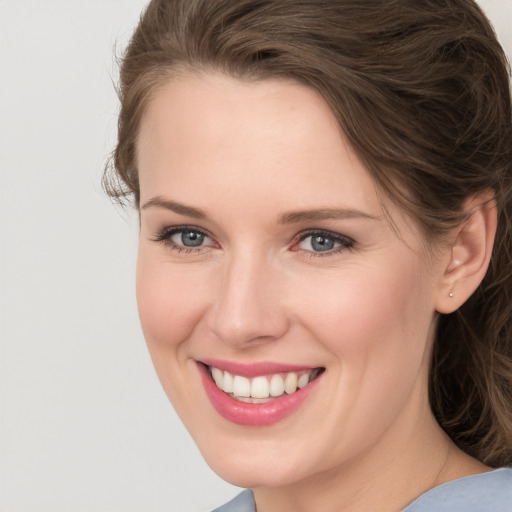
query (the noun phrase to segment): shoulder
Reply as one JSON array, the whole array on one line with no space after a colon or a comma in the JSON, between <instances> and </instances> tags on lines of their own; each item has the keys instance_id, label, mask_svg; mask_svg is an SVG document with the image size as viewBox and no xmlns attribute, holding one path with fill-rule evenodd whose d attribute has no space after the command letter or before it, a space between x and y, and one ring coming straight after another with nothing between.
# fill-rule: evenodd
<instances>
[{"instance_id":1,"label":"shoulder","mask_svg":"<svg viewBox=\"0 0 512 512\"><path fill-rule=\"evenodd\" d=\"M454 512L512 512L512 468L504 468L485 473L471 476L450 482L437 487L425 493L404 509L403 512ZM229 502L212 512L256 512L253 494L250 490L245 490Z\"/></svg>"},{"instance_id":2,"label":"shoulder","mask_svg":"<svg viewBox=\"0 0 512 512\"><path fill-rule=\"evenodd\" d=\"M211 512L256 512L254 498L252 492L249 490L245 490L234 498L234 499Z\"/></svg>"},{"instance_id":3,"label":"shoulder","mask_svg":"<svg viewBox=\"0 0 512 512\"><path fill-rule=\"evenodd\" d=\"M502 468L485 473L471 476L452 481L432 489L421 496L403 510L403 512L430 512L434 510L438 512L512 512L512 468Z\"/></svg>"}]
</instances>

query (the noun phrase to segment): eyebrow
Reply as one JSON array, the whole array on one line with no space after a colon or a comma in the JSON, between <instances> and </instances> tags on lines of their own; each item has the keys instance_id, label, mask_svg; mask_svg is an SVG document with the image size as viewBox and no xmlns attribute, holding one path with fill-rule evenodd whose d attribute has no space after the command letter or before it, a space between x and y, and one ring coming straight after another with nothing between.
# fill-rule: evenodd
<instances>
[{"instance_id":1,"label":"eyebrow","mask_svg":"<svg viewBox=\"0 0 512 512\"><path fill-rule=\"evenodd\" d=\"M289 224L312 221L334 219L339 220L348 219L361 219L378 220L382 219L382 216L374 216L362 211L350 209L326 208L319 209L286 212L278 216L278 224Z\"/></svg>"},{"instance_id":2,"label":"eyebrow","mask_svg":"<svg viewBox=\"0 0 512 512\"><path fill-rule=\"evenodd\" d=\"M164 198L160 196L155 196L145 203L141 208L142 210L146 209L150 207L158 207L173 211L175 213L191 217L197 219L203 220L207 218L207 216L205 212L197 208L181 204L175 201L169 200Z\"/></svg>"},{"instance_id":3,"label":"eyebrow","mask_svg":"<svg viewBox=\"0 0 512 512\"><path fill-rule=\"evenodd\" d=\"M321 208L319 209L314 209L285 212L277 217L277 224L290 224L313 221L333 219L359 219L380 220L383 216L374 216L360 210L332 208ZM188 216L200 220L204 220L209 217L203 210L180 203L172 200L166 199L161 196L155 196L145 203L141 208L143 210L152 207L158 207L166 209L182 215Z\"/></svg>"}]
</instances>

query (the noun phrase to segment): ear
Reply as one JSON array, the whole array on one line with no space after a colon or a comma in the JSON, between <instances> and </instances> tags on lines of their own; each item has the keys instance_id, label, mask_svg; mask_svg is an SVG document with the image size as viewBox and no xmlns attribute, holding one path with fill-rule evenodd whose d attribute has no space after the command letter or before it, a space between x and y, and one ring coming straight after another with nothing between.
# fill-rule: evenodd
<instances>
[{"instance_id":1,"label":"ear","mask_svg":"<svg viewBox=\"0 0 512 512\"><path fill-rule=\"evenodd\" d=\"M436 310L440 313L448 314L458 309L476 290L486 274L490 261L497 225L497 212L496 203L493 191L484 191L475 197L468 199L463 207L467 217L454 231L451 245L442 264L443 273L439 285L436 301Z\"/></svg>"}]
</instances>

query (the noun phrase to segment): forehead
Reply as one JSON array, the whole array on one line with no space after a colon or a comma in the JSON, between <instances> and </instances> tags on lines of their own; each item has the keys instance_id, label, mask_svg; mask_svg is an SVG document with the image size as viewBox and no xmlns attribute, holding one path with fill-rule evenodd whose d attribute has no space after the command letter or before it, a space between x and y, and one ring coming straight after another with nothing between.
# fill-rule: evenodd
<instances>
[{"instance_id":1,"label":"forehead","mask_svg":"<svg viewBox=\"0 0 512 512\"><path fill-rule=\"evenodd\" d=\"M186 167L189 172L200 166L205 179L218 164L225 173L231 170L236 181L255 172L264 174L269 167L288 179L293 177L294 172L285 172L293 161L295 167L295 182L301 178L297 164L301 160L300 170L310 169L310 177L328 179L331 171L333 179L342 165L350 162L354 172L367 175L366 171L346 141L334 115L318 93L301 85L281 80L266 80L254 82L243 82L219 75L200 76L189 74L170 81L153 96L142 119L137 145L137 163L143 178L146 171L164 168L177 179L180 170Z\"/></svg>"},{"instance_id":2,"label":"forehead","mask_svg":"<svg viewBox=\"0 0 512 512\"><path fill-rule=\"evenodd\" d=\"M157 196L164 196L208 210L226 211L231 217L268 212L275 216L281 211L314 208L345 208L363 211L373 216L383 216L382 204L397 219L396 208L378 193L374 182L342 132L335 116L321 96L314 90L290 81L271 79L247 82L216 74L200 75L190 73L171 80L156 92L147 107L139 132L137 158L141 188L141 204Z\"/></svg>"},{"instance_id":3,"label":"forehead","mask_svg":"<svg viewBox=\"0 0 512 512\"><path fill-rule=\"evenodd\" d=\"M196 141L216 146L226 142L243 146L246 154L252 144L254 149L264 147L269 151L279 147L281 152L292 144L315 138L317 127L323 131L326 145L330 145L332 149L345 144L343 135L334 116L319 94L313 90L290 81L275 79L252 81L239 81L220 74L201 75L189 73L182 73L158 89L149 102L139 130L138 147L148 146L155 150L156 144L177 142ZM318 148L318 158L323 148Z\"/></svg>"}]
</instances>

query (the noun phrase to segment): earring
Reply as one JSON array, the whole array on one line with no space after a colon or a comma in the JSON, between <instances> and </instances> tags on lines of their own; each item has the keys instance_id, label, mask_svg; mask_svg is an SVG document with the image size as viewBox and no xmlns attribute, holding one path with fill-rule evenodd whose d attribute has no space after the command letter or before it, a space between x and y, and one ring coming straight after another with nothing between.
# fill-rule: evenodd
<instances>
[{"instance_id":1,"label":"earring","mask_svg":"<svg viewBox=\"0 0 512 512\"><path fill-rule=\"evenodd\" d=\"M454 295L453 292L450 292L449 295L450 298L453 298Z\"/></svg>"}]
</instances>

